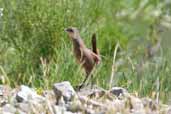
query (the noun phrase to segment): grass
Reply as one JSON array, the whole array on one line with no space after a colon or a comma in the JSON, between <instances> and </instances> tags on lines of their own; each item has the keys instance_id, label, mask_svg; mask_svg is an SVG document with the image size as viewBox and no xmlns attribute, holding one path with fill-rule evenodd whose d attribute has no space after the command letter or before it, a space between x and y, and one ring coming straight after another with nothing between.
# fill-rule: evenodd
<instances>
[{"instance_id":1,"label":"grass","mask_svg":"<svg viewBox=\"0 0 171 114\"><path fill-rule=\"evenodd\" d=\"M81 0L77 1L73 0L27 0L23 1L19 0L0 0L0 8L3 8L3 14L0 18L0 74L1 78L0 83L5 84L9 84L12 86L16 86L20 84L26 84L38 88L47 88L51 87L53 83L68 80L74 85L76 85L82 81L84 74L80 67L75 62L71 49L72 45L63 29L69 26L79 27L80 33L88 47L91 47L91 36L94 32L97 33L98 45L102 58L102 63L97 68L95 75L96 84L105 88L109 88L110 77L112 69L113 55L117 42L119 42L120 46L116 54L116 60L113 66L115 67L114 74L113 86L121 86L127 88L130 92L137 93L141 96L151 96L155 99L159 92L161 101L168 101L170 97L171 85L170 87L171 79L171 68L169 59L170 55L169 51L162 48L152 59L145 58L147 48L147 44L155 44L156 39L160 38L165 39L164 41L162 39L162 46L170 46L163 42L170 37L162 33L158 33L158 28L160 28L161 24L164 20L165 15L170 11L170 7L168 7L168 3L161 2L157 0L146 1L131 0L133 1L123 0L116 1L110 0ZM164 31L168 31L166 28Z\"/></svg>"}]
</instances>

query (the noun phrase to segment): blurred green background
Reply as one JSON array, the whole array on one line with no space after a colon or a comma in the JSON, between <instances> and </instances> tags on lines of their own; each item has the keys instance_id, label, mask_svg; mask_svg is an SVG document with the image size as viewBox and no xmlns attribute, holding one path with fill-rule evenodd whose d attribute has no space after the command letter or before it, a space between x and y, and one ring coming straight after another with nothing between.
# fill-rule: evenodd
<instances>
[{"instance_id":1,"label":"blurred green background","mask_svg":"<svg viewBox=\"0 0 171 114\"><path fill-rule=\"evenodd\" d=\"M63 29L69 26L73 26L78 28L83 39L89 48L91 45L91 35L96 32L98 45L101 54L102 62L94 72L96 84L107 89L110 87L109 82L112 81L112 86L120 86L126 88L129 92L138 94L140 97L149 96L155 99L160 98L161 101L169 103L171 96L171 61L170 63L171 52L170 45L171 41L170 37L171 33L171 0L114 0L35 0L0 0L0 81L1 84L7 84L14 87L20 84L26 84L36 88L41 88L46 89L51 87L53 83L68 80L75 86L83 80L84 74L79 65L76 64L72 51L72 44ZM115 55L113 55L117 43L119 46ZM114 56L116 56L116 60L113 60ZM113 75L113 80L111 80L111 75Z\"/></svg>"}]
</instances>

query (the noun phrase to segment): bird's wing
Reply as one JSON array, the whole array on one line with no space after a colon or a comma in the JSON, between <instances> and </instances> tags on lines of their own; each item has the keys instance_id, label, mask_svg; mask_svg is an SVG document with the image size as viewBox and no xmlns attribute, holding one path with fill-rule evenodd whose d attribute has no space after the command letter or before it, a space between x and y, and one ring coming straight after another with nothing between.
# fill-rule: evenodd
<instances>
[{"instance_id":1,"label":"bird's wing","mask_svg":"<svg viewBox=\"0 0 171 114\"><path fill-rule=\"evenodd\" d=\"M91 56L92 56L96 63L97 64L99 64L101 60L100 56L91 51Z\"/></svg>"}]
</instances>

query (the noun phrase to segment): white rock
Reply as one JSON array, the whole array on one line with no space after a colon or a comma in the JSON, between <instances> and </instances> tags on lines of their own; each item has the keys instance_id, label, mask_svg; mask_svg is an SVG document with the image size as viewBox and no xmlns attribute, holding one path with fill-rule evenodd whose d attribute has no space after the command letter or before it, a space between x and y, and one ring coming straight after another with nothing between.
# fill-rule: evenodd
<instances>
[{"instance_id":1,"label":"white rock","mask_svg":"<svg viewBox=\"0 0 171 114\"><path fill-rule=\"evenodd\" d=\"M33 90L26 86L22 85L20 88L20 90L16 95L16 100L19 102L24 102L22 101L27 102L30 100L36 100L38 102L44 102L45 100L45 98L39 95Z\"/></svg>"},{"instance_id":2,"label":"white rock","mask_svg":"<svg viewBox=\"0 0 171 114\"><path fill-rule=\"evenodd\" d=\"M126 89L119 87L113 87L110 91L110 93L114 94L116 96L124 95L128 93Z\"/></svg>"},{"instance_id":3,"label":"white rock","mask_svg":"<svg viewBox=\"0 0 171 114\"><path fill-rule=\"evenodd\" d=\"M15 114L17 110L15 107L10 104L6 104L6 105L2 107L2 112L11 113Z\"/></svg>"},{"instance_id":4,"label":"white rock","mask_svg":"<svg viewBox=\"0 0 171 114\"><path fill-rule=\"evenodd\" d=\"M70 83L71 82L65 81L63 82L54 84L53 88L57 101L57 103L59 99L63 96L65 102L71 101L75 96L76 98L76 93Z\"/></svg>"}]
</instances>

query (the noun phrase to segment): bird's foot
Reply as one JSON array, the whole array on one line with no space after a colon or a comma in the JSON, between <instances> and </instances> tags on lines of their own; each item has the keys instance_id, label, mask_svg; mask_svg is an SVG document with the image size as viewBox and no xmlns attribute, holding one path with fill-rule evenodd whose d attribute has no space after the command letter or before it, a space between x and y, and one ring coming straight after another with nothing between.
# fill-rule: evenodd
<instances>
[{"instance_id":1,"label":"bird's foot","mask_svg":"<svg viewBox=\"0 0 171 114\"><path fill-rule=\"evenodd\" d=\"M80 91L84 86L84 84L81 84L76 86L73 88L77 91Z\"/></svg>"}]
</instances>

